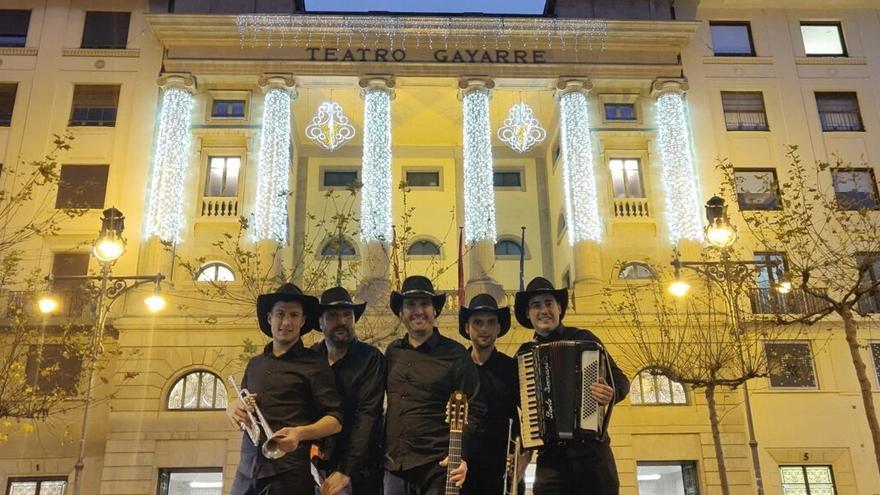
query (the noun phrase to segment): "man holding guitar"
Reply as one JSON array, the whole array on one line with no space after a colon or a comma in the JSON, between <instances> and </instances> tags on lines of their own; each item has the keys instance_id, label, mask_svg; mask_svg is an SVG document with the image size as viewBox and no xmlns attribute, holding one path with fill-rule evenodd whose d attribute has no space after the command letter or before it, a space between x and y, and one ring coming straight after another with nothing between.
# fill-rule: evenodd
<instances>
[{"instance_id":1,"label":"man holding guitar","mask_svg":"<svg viewBox=\"0 0 880 495\"><path fill-rule=\"evenodd\" d=\"M435 292L429 279L422 276L411 276L404 281L400 292L391 292L390 308L406 328L407 334L390 344L386 350L387 370L387 387L385 477L385 495L455 495L466 479L469 447L474 441L474 436L480 429L486 413L486 404L479 391L479 374L466 349L460 344L440 334L434 323L445 302L446 294ZM462 399L448 403L450 397ZM466 411L466 423L461 415Z\"/></svg>"}]
</instances>

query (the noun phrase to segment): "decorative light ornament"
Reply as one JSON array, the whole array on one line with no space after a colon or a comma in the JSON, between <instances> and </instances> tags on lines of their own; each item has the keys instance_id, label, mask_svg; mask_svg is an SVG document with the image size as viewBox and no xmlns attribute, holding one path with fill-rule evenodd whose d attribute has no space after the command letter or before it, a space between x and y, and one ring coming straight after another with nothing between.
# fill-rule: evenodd
<instances>
[{"instance_id":1,"label":"decorative light ornament","mask_svg":"<svg viewBox=\"0 0 880 495\"><path fill-rule=\"evenodd\" d=\"M569 82L569 87L560 94L559 98L561 118L561 153L563 164L566 221L568 226L568 238L570 245L586 240L602 242L602 227L599 215L597 189L593 166L593 153L590 132L587 100L579 82Z\"/></svg>"},{"instance_id":2,"label":"decorative light ornament","mask_svg":"<svg viewBox=\"0 0 880 495\"><path fill-rule=\"evenodd\" d=\"M364 113L361 206L361 240L365 242L376 241L386 243L392 240L392 220L391 213L392 191L391 162L392 157L391 146L391 105L392 91L384 86L384 80L382 85L377 84L364 89Z\"/></svg>"},{"instance_id":3,"label":"decorative light ornament","mask_svg":"<svg viewBox=\"0 0 880 495\"><path fill-rule=\"evenodd\" d=\"M674 245L684 238L702 243L704 239L701 216L701 207L697 185L697 173L693 160L684 99L676 84L673 90L666 89L657 96L656 107L657 139L662 165L662 180L665 192L666 219L670 234L670 241Z\"/></svg>"},{"instance_id":4,"label":"decorative light ornament","mask_svg":"<svg viewBox=\"0 0 880 495\"><path fill-rule=\"evenodd\" d=\"M537 144L542 142L546 137L546 132L539 122L530 106L525 103L520 102L511 106L508 116L503 125L499 128L497 133L499 140L507 144L515 151L519 153L523 153L527 151Z\"/></svg>"},{"instance_id":5,"label":"decorative light ornament","mask_svg":"<svg viewBox=\"0 0 880 495\"><path fill-rule=\"evenodd\" d=\"M152 169L152 175L144 233L145 237L157 236L163 241L176 243L181 241L180 235L184 222L183 208L184 182L190 155L191 139L190 129L193 104L194 99L190 92L178 87L169 87L163 91Z\"/></svg>"},{"instance_id":6,"label":"decorative light ornament","mask_svg":"<svg viewBox=\"0 0 880 495\"><path fill-rule=\"evenodd\" d=\"M38 307L39 311L43 314L47 314L55 312L59 306L59 302L53 295L49 294L44 294L38 301Z\"/></svg>"},{"instance_id":7,"label":"decorative light ornament","mask_svg":"<svg viewBox=\"0 0 880 495\"><path fill-rule=\"evenodd\" d=\"M678 298L682 298L688 293L690 289L690 285L686 282L678 278L669 285L668 290L672 295Z\"/></svg>"},{"instance_id":8,"label":"decorative light ornament","mask_svg":"<svg viewBox=\"0 0 880 495\"><path fill-rule=\"evenodd\" d=\"M340 146L354 138L355 134L355 129L350 123L341 106L335 101L321 103L310 123L305 130L306 137L315 142L323 148L332 151L336 150Z\"/></svg>"},{"instance_id":9,"label":"decorative light ornament","mask_svg":"<svg viewBox=\"0 0 880 495\"><path fill-rule=\"evenodd\" d=\"M253 237L255 241L268 240L284 243L287 238L287 206L290 189L291 103L292 99L291 90L287 88L273 87L265 94L257 178L256 202L254 208Z\"/></svg>"},{"instance_id":10,"label":"decorative light ornament","mask_svg":"<svg viewBox=\"0 0 880 495\"><path fill-rule=\"evenodd\" d=\"M489 90L481 86L472 86L463 92L463 139L464 185L465 240L468 244L489 239L494 243L497 235L496 231L491 128L489 117Z\"/></svg>"}]
</instances>

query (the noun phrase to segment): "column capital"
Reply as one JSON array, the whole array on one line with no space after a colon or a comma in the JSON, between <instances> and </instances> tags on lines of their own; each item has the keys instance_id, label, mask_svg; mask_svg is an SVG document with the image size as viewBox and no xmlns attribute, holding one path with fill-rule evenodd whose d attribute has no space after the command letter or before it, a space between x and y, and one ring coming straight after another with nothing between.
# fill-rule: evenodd
<instances>
[{"instance_id":1,"label":"column capital","mask_svg":"<svg viewBox=\"0 0 880 495\"><path fill-rule=\"evenodd\" d=\"M558 79L556 84L557 90L556 96L559 97L565 94L575 92L580 92L586 95L593 88L593 84L589 78L585 77L562 76Z\"/></svg>"},{"instance_id":2,"label":"column capital","mask_svg":"<svg viewBox=\"0 0 880 495\"><path fill-rule=\"evenodd\" d=\"M689 85L686 79L657 79L652 84L652 89L651 96L656 98L658 96L662 94L671 92L681 94L687 93Z\"/></svg>"},{"instance_id":3,"label":"column capital","mask_svg":"<svg viewBox=\"0 0 880 495\"><path fill-rule=\"evenodd\" d=\"M292 74L270 73L265 73L259 78L258 83L261 90L265 93L272 89L280 89L289 91L292 97L296 98L297 94L296 87L296 82Z\"/></svg>"},{"instance_id":4,"label":"column capital","mask_svg":"<svg viewBox=\"0 0 880 495\"><path fill-rule=\"evenodd\" d=\"M189 73L166 73L161 75L157 79L157 85L164 89L176 88L185 90L191 93L197 92L197 82L195 76Z\"/></svg>"},{"instance_id":5,"label":"column capital","mask_svg":"<svg viewBox=\"0 0 880 495\"><path fill-rule=\"evenodd\" d=\"M388 93L393 100L395 95L394 87L397 85L393 75L387 74L368 74L359 78L358 84L361 89L361 97L365 96L366 92L378 90Z\"/></svg>"},{"instance_id":6,"label":"column capital","mask_svg":"<svg viewBox=\"0 0 880 495\"><path fill-rule=\"evenodd\" d=\"M458 86L460 89L460 95L463 96L471 91L482 90L490 90L494 88L495 84L494 79L488 76L464 76L459 79Z\"/></svg>"}]
</instances>

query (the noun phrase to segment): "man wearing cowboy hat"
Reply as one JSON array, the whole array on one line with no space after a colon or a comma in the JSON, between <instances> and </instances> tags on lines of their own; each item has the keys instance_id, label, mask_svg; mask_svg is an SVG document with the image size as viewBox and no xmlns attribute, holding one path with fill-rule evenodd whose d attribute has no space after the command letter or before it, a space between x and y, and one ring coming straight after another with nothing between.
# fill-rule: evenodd
<instances>
[{"instance_id":1,"label":"man wearing cowboy hat","mask_svg":"<svg viewBox=\"0 0 880 495\"><path fill-rule=\"evenodd\" d=\"M469 467L469 474L464 485L464 494L497 495L505 492L504 478L509 444L508 437L511 426L518 433L517 402L517 366L515 360L496 349L496 340L507 333L511 325L510 307L499 308L495 297L484 293L473 297L468 306L459 308L459 333L471 342L470 355L478 370L482 391L485 395L488 409L484 430L483 440L473 453ZM523 456L521 467L523 473L529 459Z\"/></svg>"},{"instance_id":2,"label":"man wearing cowboy hat","mask_svg":"<svg viewBox=\"0 0 880 495\"><path fill-rule=\"evenodd\" d=\"M250 422L247 413L250 401L255 401L273 432L279 448L287 454L277 459L263 457L260 446L254 446L248 436L243 436L240 461L231 492L232 495L250 495L279 493L298 495L314 495L314 484L310 472L309 458L310 442L340 432L343 418L340 398L336 390L333 373L324 358L314 351L305 348L300 337L314 328L317 320L318 299L304 294L296 285L286 283L273 293L260 295L257 300L257 317L261 331L273 340L264 347L263 352L248 361L241 384L252 394L247 401L237 398L229 403L226 414L237 425Z\"/></svg>"},{"instance_id":3,"label":"man wearing cowboy hat","mask_svg":"<svg viewBox=\"0 0 880 495\"><path fill-rule=\"evenodd\" d=\"M567 494L616 495L619 491L619 483L616 466L610 446L610 440L606 433L602 439L592 439L560 445L546 445L538 451L536 478L533 491L536 495ZM562 322L568 303L568 289L555 289L549 281L541 277L537 277L528 284L525 291L516 293L514 311L517 320L523 327L535 329L534 341L523 344L516 354L528 351L533 345L557 341L585 340L601 344L600 338L588 330L565 326ZM623 400L629 391L629 380L608 354L612 374L591 385L591 396L601 405Z\"/></svg>"},{"instance_id":4,"label":"man wearing cowboy hat","mask_svg":"<svg viewBox=\"0 0 880 495\"><path fill-rule=\"evenodd\" d=\"M335 375L337 388L341 396L344 419L342 432L325 440L323 447L324 461L321 465L330 473L322 485L321 495L334 495L351 492L355 495L379 495L382 490L382 417L385 388L385 358L376 347L358 340L355 333L355 325L365 310L366 303L355 304L344 287L332 287L321 295L318 320L324 340L311 347L328 361Z\"/></svg>"},{"instance_id":5,"label":"man wearing cowboy hat","mask_svg":"<svg viewBox=\"0 0 880 495\"><path fill-rule=\"evenodd\" d=\"M479 391L479 375L466 349L460 344L440 334L434 322L445 304L445 294L435 292L429 279L422 276L409 276L404 281L400 292L391 292L390 307L406 329L406 335L390 344L386 351L388 369L387 384L385 479L385 495L444 495L447 472L446 464L449 445L449 428L446 424L446 406L452 393L458 389L468 397L468 423L463 434L462 462L447 474L460 487L467 476L467 461L471 459L470 447L485 418L486 405Z\"/></svg>"}]
</instances>

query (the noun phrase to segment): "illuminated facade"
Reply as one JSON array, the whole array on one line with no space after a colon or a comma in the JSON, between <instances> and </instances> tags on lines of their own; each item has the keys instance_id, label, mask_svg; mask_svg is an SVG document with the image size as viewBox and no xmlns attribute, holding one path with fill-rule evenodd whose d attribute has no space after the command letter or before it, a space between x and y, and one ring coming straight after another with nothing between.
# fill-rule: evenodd
<instances>
[{"instance_id":1,"label":"illuminated facade","mask_svg":"<svg viewBox=\"0 0 880 495\"><path fill-rule=\"evenodd\" d=\"M30 11L22 45L0 48L0 84L15 84L8 126L0 127L0 157L7 166L43 154L50 136L68 127L77 139L60 163L107 171L90 189L104 188L101 204L33 247L34 265L49 273L58 255L84 253L83 244L93 239L101 209L114 206L126 213L127 249L113 273L164 273L168 311L149 316L134 295L112 307L110 346L130 353L106 374L113 395L92 406L82 494L218 493L231 485L241 437L225 419L226 376L241 373L242 341L260 336L251 317L243 319L225 302L206 299L160 241L174 242L175 259L200 260L202 280L242 277L213 243L238 232L240 216L250 221L243 242L261 255L280 247L279 269L292 270L296 282L314 294L333 284L337 273L376 310L373 332L380 335L389 288L403 274L425 273L455 293L459 227L470 242L464 261L468 296L483 290L510 295L519 285L519 249L525 249L525 280L541 274L575 293L567 324L590 327L603 337L598 296L604 287L622 287L641 265L624 262L668 263L675 241L692 242L702 236L702 204L720 187L715 156L729 157L739 168L761 170L785 166L782 144L798 143L804 160L825 159L833 152L873 167L880 155L880 37L880 9L870 0L795 2L626 2L626 7L570 0L551 3L557 18L288 15L294 2L271 2L282 15L256 2L223 2L228 12L213 13L199 2L81 0L74 2L8 0L2 8ZM750 385L766 493L781 493L783 468L830 467L836 494L875 494L880 488L857 385L842 336L810 348L814 374L805 384L774 386L762 378ZM721 493L703 396L631 369L641 386L637 403L628 398L615 412L612 436L624 495ZM1 443L0 485L71 480L79 436L79 411L75 409ZM739 391L722 394L722 433L733 494L751 494L755 491ZM513 149L497 136L513 105L527 103L547 137L525 151ZM116 46L86 43L89 20L125 24L126 34ZM325 102L337 102L355 135L326 147L337 122L315 114ZM509 353L532 335L516 326L500 344ZM438 320L447 336L456 334L453 310ZM867 328L863 334L868 364L876 354ZM347 211L357 218L339 227L332 216ZM652 491L649 481L678 480ZM183 484L210 491L172 491ZM129 16L93 16L109 9ZM393 250L404 237L408 253Z\"/></svg>"}]
</instances>

